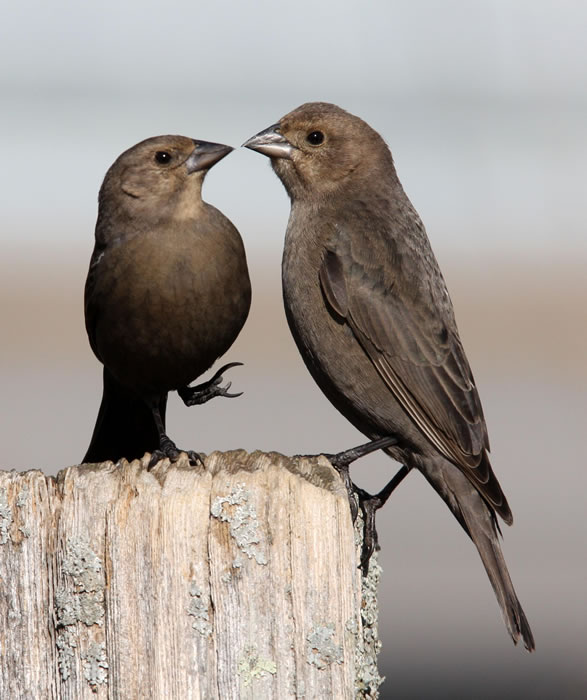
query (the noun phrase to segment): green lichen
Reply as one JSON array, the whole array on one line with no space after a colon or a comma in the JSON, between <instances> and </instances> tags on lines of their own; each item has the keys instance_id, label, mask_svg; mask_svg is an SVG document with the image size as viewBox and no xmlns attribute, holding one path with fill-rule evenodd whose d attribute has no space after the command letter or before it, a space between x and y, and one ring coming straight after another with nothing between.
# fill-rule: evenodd
<instances>
[{"instance_id":1,"label":"green lichen","mask_svg":"<svg viewBox=\"0 0 587 700\"><path fill-rule=\"evenodd\" d=\"M261 680L266 679L275 674L277 670L276 663L269 659L266 659L260 656L256 646L252 645L245 648L239 660L238 667L238 672L244 687L249 687L256 680Z\"/></svg>"}]
</instances>

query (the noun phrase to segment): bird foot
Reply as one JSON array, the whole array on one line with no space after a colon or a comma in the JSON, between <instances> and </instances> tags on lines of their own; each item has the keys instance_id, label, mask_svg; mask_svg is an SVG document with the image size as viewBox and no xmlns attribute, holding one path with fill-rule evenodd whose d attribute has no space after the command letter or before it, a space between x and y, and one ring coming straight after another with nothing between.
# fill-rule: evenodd
<instances>
[{"instance_id":1,"label":"bird foot","mask_svg":"<svg viewBox=\"0 0 587 700\"><path fill-rule=\"evenodd\" d=\"M329 460L334 468L340 476L346 488L352 520L353 524L354 524L358 515L358 509L357 498L355 497L356 491L356 487L351 478L348 464L341 464L340 466L332 460L337 456L335 455L325 455Z\"/></svg>"},{"instance_id":2,"label":"bird foot","mask_svg":"<svg viewBox=\"0 0 587 700\"><path fill-rule=\"evenodd\" d=\"M361 511L363 519L363 539L360 565L362 570L363 576L367 576L369 568L369 562L373 552L380 549L378 542L378 538L376 526L376 513L386 502L392 493L410 471L410 467L402 466L396 474L381 491L373 495L360 488L353 484L354 494L357 495L359 507Z\"/></svg>"},{"instance_id":3,"label":"bird foot","mask_svg":"<svg viewBox=\"0 0 587 700\"><path fill-rule=\"evenodd\" d=\"M191 466L195 466L199 463L203 465L203 461L200 455L196 452L192 450L180 450L172 440L165 435L161 439L159 449L153 451L148 466L148 470L150 470L161 460L166 458L170 460L171 464L177 462L182 452L185 452Z\"/></svg>"},{"instance_id":4,"label":"bird foot","mask_svg":"<svg viewBox=\"0 0 587 700\"><path fill-rule=\"evenodd\" d=\"M219 386L223 380L223 374L227 369L244 364L236 361L225 365L219 369L211 379L206 382L192 387L188 386L178 389L178 393L186 406L200 405L218 396L223 396L229 398L233 398L242 395L242 392L236 393L228 393L232 383L230 381L225 387Z\"/></svg>"},{"instance_id":5,"label":"bird foot","mask_svg":"<svg viewBox=\"0 0 587 700\"><path fill-rule=\"evenodd\" d=\"M357 518L358 512L357 499L355 498L356 488L351 479L349 471L350 464L360 458L380 449L397 444L397 437L390 436L374 440L351 449L334 454L324 454L341 477L347 490L352 519L353 524Z\"/></svg>"}]
</instances>

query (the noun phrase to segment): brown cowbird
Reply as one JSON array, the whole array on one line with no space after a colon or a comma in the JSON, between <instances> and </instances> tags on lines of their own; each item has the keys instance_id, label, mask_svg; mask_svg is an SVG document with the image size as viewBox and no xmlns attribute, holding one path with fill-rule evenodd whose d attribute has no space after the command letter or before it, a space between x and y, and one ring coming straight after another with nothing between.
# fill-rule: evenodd
<instances>
[{"instance_id":1,"label":"brown cowbird","mask_svg":"<svg viewBox=\"0 0 587 700\"><path fill-rule=\"evenodd\" d=\"M144 140L123 153L108 170L100 190L94 249L85 288L85 319L91 348L104 366L104 391L97 422L84 462L141 458L145 452L152 452L150 467L164 456L175 462L181 452L165 432L165 412L168 392L176 389L186 405L201 404L216 396L237 396L221 385L223 371L239 363L231 363L218 371L211 380L194 387L187 386L229 349L245 323L250 307L251 291L244 247L238 231L221 212L201 199L201 188L207 170L233 150L229 146L190 139L182 136L160 136ZM194 463L199 455L189 450L190 460Z\"/></svg>"},{"instance_id":2,"label":"brown cowbird","mask_svg":"<svg viewBox=\"0 0 587 700\"><path fill-rule=\"evenodd\" d=\"M533 635L513 587L498 541L497 514L509 525L513 516L488 459L489 442L479 396L460 340L448 291L421 221L398 180L391 153L380 135L362 120L329 103L308 103L287 114L277 123L248 140L244 145L269 157L291 200L291 212L285 238L282 272L285 309L290 328L308 370L327 397L346 418L374 442L333 457L335 465L348 468L349 461L379 447L404 466L381 493L367 501L364 512L374 528L374 512L412 467L420 470L446 503L477 547L514 642L521 637L528 651L534 649ZM371 539L366 561L374 545L372 533L366 536Z\"/></svg>"}]
</instances>

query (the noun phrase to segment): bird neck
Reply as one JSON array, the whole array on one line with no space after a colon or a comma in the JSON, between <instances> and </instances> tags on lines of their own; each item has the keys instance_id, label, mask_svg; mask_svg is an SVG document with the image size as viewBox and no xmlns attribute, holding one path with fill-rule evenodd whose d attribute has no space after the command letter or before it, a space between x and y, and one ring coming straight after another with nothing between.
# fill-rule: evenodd
<instances>
[{"instance_id":1,"label":"bird neck","mask_svg":"<svg viewBox=\"0 0 587 700\"><path fill-rule=\"evenodd\" d=\"M166 206L166 210L170 213L172 218L176 220L186 220L195 218L201 216L207 204L202 200L201 194L202 180L194 178L194 183L190 182L190 187L185 187L178 191L171 197Z\"/></svg>"}]
</instances>

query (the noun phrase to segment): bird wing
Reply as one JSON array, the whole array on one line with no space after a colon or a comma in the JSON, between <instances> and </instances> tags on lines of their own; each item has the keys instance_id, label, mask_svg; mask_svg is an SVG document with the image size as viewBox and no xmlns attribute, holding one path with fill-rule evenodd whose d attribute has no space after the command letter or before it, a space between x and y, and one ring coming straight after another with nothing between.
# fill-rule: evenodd
<instances>
[{"instance_id":1,"label":"bird wing","mask_svg":"<svg viewBox=\"0 0 587 700\"><path fill-rule=\"evenodd\" d=\"M105 247L96 243L90 262L88 273L85 286L84 302L85 320L86 328L90 344L95 355L101 361L96 342L96 325L99 314L99 306L96 302L95 293L97 274L98 276L97 268L105 253Z\"/></svg>"},{"instance_id":2,"label":"bird wing","mask_svg":"<svg viewBox=\"0 0 587 700\"><path fill-rule=\"evenodd\" d=\"M504 496L492 471L486 453L489 448L487 430L479 397L472 373L459 338L449 298L440 273L430 276L439 282L435 293L423 282L414 294L414 285L404 285L400 272L394 279L394 262L372 253L376 250L394 254L389 245L369 246L369 235L361 237L361 251L351 250L353 238L338 231L333 245L327 247L320 270L320 283L327 304L338 317L346 321L392 394L413 421L439 452L463 471L507 521L511 515Z\"/></svg>"}]
</instances>

